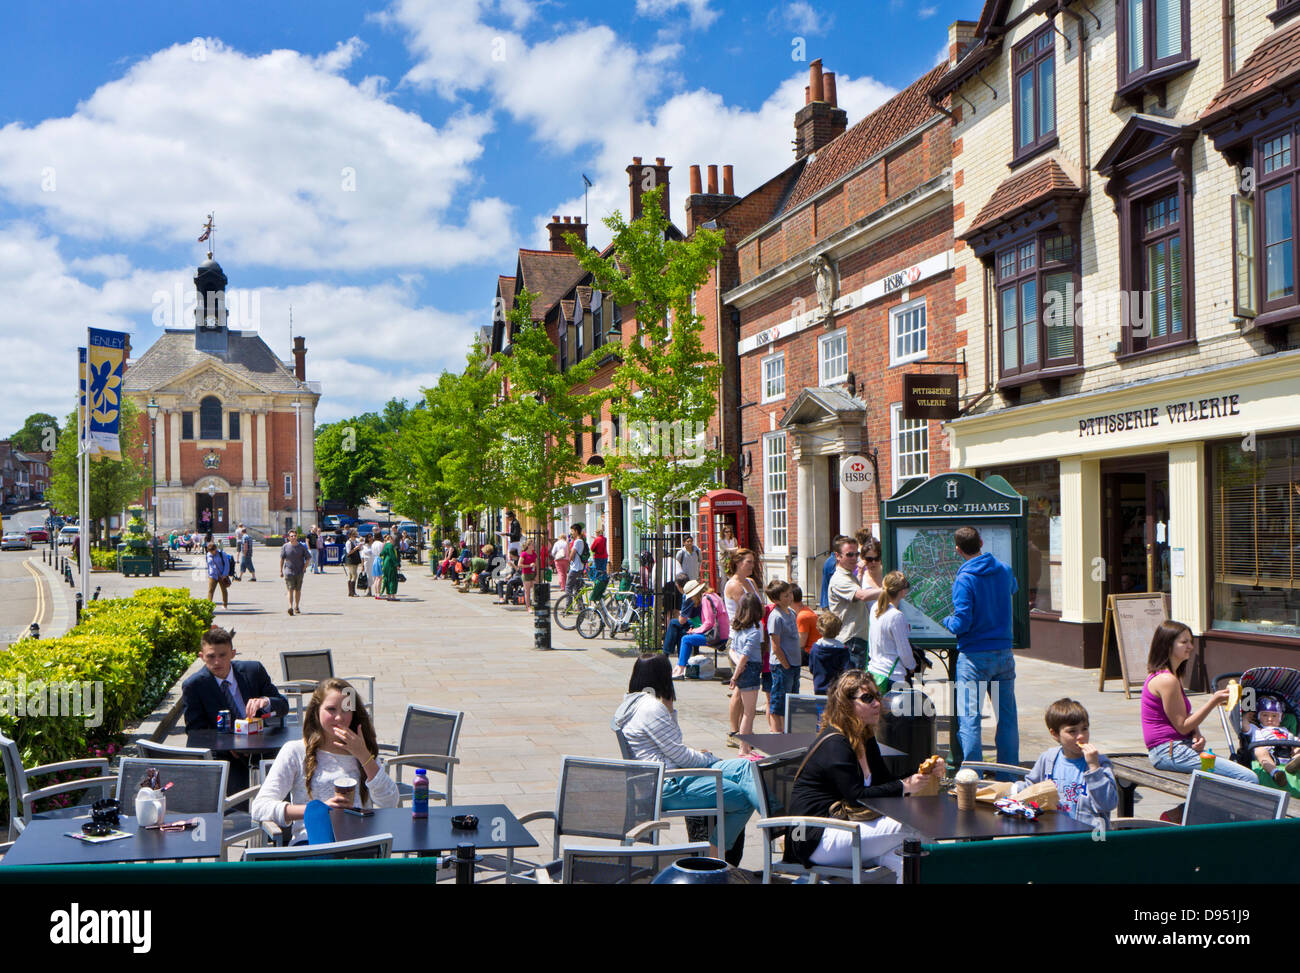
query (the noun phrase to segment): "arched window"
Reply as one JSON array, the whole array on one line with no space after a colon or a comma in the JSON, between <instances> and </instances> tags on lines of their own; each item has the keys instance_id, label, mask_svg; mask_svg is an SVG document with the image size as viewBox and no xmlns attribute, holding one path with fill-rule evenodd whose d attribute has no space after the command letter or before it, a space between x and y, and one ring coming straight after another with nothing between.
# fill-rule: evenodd
<instances>
[{"instance_id":1,"label":"arched window","mask_svg":"<svg viewBox=\"0 0 1300 973\"><path fill-rule=\"evenodd\" d=\"M219 440L223 438L222 405L220 400L214 396L207 396L200 401L200 439L207 440Z\"/></svg>"}]
</instances>

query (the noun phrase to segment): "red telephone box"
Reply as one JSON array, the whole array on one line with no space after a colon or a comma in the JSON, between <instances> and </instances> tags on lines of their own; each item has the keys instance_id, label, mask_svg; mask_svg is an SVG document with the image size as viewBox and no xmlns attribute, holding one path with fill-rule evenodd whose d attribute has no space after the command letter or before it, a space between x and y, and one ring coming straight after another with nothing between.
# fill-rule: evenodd
<instances>
[{"instance_id":1,"label":"red telephone box","mask_svg":"<svg viewBox=\"0 0 1300 973\"><path fill-rule=\"evenodd\" d=\"M702 552L703 568L701 577L715 591L721 591L724 580L719 562L722 528L729 525L733 530L737 548L749 547L749 506L745 494L731 489L719 489L704 493L698 504L697 543Z\"/></svg>"}]
</instances>

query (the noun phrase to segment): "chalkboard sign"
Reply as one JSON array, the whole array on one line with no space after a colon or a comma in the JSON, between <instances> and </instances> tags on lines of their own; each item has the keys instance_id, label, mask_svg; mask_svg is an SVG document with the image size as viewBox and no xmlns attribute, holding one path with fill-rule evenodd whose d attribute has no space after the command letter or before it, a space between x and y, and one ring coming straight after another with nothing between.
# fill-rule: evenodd
<instances>
[{"instance_id":1,"label":"chalkboard sign","mask_svg":"<svg viewBox=\"0 0 1300 973\"><path fill-rule=\"evenodd\" d=\"M1125 697L1130 699L1133 686L1141 687L1145 680L1147 659L1154 634L1159 625L1170 617L1169 594L1156 592L1109 595L1105 616L1099 690L1104 690L1111 632L1113 629L1120 662Z\"/></svg>"}]
</instances>

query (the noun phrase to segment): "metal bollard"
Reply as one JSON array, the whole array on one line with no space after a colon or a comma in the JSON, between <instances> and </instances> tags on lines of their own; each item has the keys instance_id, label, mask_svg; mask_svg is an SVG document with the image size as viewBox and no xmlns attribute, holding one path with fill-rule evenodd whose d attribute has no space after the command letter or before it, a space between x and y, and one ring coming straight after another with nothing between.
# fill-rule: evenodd
<instances>
[{"instance_id":1,"label":"metal bollard","mask_svg":"<svg viewBox=\"0 0 1300 973\"><path fill-rule=\"evenodd\" d=\"M534 584L533 591L534 629L535 650L548 650L552 648L551 637L552 633L550 605L550 585L547 581Z\"/></svg>"},{"instance_id":2,"label":"metal bollard","mask_svg":"<svg viewBox=\"0 0 1300 973\"><path fill-rule=\"evenodd\" d=\"M77 592L76 597L76 603L75 614L76 624L80 624L83 606L83 595L81 592Z\"/></svg>"},{"instance_id":3,"label":"metal bollard","mask_svg":"<svg viewBox=\"0 0 1300 973\"><path fill-rule=\"evenodd\" d=\"M30 638L39 640L40 636L39 623L34 622L30 625L29 636Z\"/></svg>"},{"instance_id":4,"label":"metal bollard","mask_svg":"<svg viewBox=\"0 0 1300 973\"><path fill-rule=\"evenodd\" d=\"M475 853L475 847L473 843L464 842L457 845L456 854L454 861L456 869L456 877L455 884L473 885L474 879L475 863L479 860Z\"/></svg>"},{"instance_id":5,"label":"metal bollard","mask_svg":"<svg viewBox=\"0 0 1300 973\"><path fill-rule=\"evenodd\" d=\"M102 586L96 586L91 599L92 601L96 601L99 598Z\"/></svg>"},{"instance_id":6,"label":"metal bollard","mask_svg":"<svg viewBox=\"0 0 1300 973\"><path fill-rule=\"evenodd\" d=\"M910 838L904 840L902 852L903 866L903 884L919 885L921 877L921 859L929 854L922 850L922 842L918 839Z\"/></svg>"}]
</instances>

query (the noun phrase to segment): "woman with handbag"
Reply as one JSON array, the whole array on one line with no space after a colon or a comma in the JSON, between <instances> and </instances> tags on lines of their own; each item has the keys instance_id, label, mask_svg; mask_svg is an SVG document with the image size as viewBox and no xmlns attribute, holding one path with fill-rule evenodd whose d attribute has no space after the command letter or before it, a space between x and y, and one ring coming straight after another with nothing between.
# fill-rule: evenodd
<instances>
[{"instance_id":1,"label":"woman with handbag","mask_svg":"<svg viewBox=\"0 0 1300 973\"><path fill-rule=\"evenodd\" d=\"M890 868L901 883L902 861L899 853L904 837L902 824L890 818L875 815L863 806L863 801L873 797L908 796L927 787L929 775L916 774L899 781L886 768L874 733L882 718L883 704L879 689L871 675L858 669L843 673L829 693L823 720L824 729L797 771L787 812L790 816L834 818L858 822L863 865L870 862ZM786 857L807 866L851 867L853 833L838 829L805 827L801 839L787 833ZM945 762L937 760L930 774L942 777Z\"/></svg>"},{"instance_id":2,"label":"woman with handbag","mask_svg":"<svg viewBox=\"0 0 1300 973\"><path fill-rule=\"evenodd\" d=\"M362 560L361 549L362 545L359 539L355 528L351 528L348 533L345 549L344 562L347 577L348 597L357 597L357 579L361 568Z\"/></svg>"}]
</instances>

